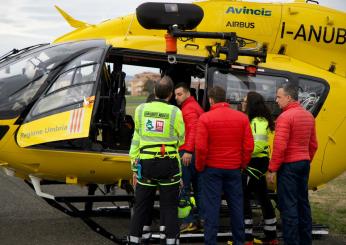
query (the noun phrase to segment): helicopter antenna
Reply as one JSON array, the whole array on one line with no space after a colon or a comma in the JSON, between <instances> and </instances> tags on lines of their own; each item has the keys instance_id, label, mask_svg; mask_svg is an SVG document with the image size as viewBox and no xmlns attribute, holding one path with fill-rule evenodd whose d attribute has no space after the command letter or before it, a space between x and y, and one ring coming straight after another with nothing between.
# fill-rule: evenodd
<instances>
[{"instance_id":1,"label":"helicopter antenna","mask_svg":"<svg viewBox=\"0 0 346 245\"><path fill-rule=\"evenodd\" d=\"M130 23L128 27L128 29L125 35L124 40L127 40L128 35L129 35L132 24L135 17L135 15L133 15L133 16Z\"/></svg>"}]
</instances>

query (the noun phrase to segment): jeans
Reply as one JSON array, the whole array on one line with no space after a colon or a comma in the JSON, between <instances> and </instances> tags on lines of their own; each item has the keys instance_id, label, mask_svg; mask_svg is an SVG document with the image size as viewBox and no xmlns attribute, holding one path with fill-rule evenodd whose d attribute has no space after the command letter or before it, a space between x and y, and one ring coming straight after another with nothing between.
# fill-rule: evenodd
<instances>
[{"instance_id":1,"label":"jeans","mask_svg":"<svg viewBox=\"0 0 346 245\"><path fill-rule=\"evenodd\" d=\"M189 199L191 191L191 185L193 190L195 201L196 199L197 210L197 214L193 215L195 214L190 213L190 215L182 220L182 223L190 223L195 221L199 219L203 219L203 211L201 197L201 185L200 180L201 182L200 176L195 167L195 156L193 153L191 163L187 166L186 167L183 163L182 166L182 172L183 188L181 192L180 197L181 198ZM184 150L179 152L181 158L185 152Z\"/></svg>"},{"instance_id":2,"label":"jeans","mask_svg":"<svg viewBox=\"0 0 346 245\"><path fill-rule=\"evenodd\" d=\"M282 164L278 172L278 202L282 220L283 236L285 245L312 245L312 222L310 206L308 198L308 183L310 168L310 162L306 160L289 163Z\"/></svg>"},{"instance_id":3,"label":"jeans","mask_svg":"<svg viewBox=\"0 0 346 245\"><path fill-rule=\"evenodd\" d=\"M230 220L233 239L233 245L243 245L245 240L243 208L243 199L242 180L240 170L232 170L212 168L207 167L202 173L203 182L202 187L202 194L204 202L205 220L205 233L204 231L206 245L217 245L217 234L219 227L219 216L222 191L225 195L230 213Z\"/></svg>"}]
</instances>

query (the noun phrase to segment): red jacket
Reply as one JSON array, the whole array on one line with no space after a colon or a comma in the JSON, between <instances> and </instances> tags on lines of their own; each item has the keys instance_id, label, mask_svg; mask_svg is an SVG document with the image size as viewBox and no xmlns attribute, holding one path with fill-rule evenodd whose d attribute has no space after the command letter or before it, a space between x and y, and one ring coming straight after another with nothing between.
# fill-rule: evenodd
<instances>
[{"instance_id":1,"label":"red jacket","mask_svg":"<svg viewBox=\"0 0 346 245\"><path fill-rule=\"evenodd\" d=\"M248 117L244 113L231 109L228 103L216 103L211 107L210 111L200 116L197 126L196 141L196 169L199 171L204 171L205 166L223 169L236 169L245 168L250 160L254 146L254 142Z\"/></svg>"},{"instance_id":2,"label":"red jacket","mask_svg":"<svg viewBox=\"0 0 346 245\"><path fill-rule=\"evenodd\" d=\"M291 103L283 109L283 113L277 118L276 123L272 157L268 169L273 172L278 171L282 163L287 163L305 160L312 160L317 149L317 143L315 125L315 120L311 113L307 111L297 102Z\"/></svg>"},{"instance_id":3,"label":"red jacket","mask_svg":"<svg viewBox=\"0 0 346 245\"><path fill-rule=\"evenodd\" d=\"M193 96L189 96L182 104L182 108L181 108L183 116L184 123L185 125L185 143L178 149L180 150L184 150L191 153L194 153L195 149L195 142L196 128L198 119L200 116L204 111L203 110Z\"/></svg>"}]
</instances>

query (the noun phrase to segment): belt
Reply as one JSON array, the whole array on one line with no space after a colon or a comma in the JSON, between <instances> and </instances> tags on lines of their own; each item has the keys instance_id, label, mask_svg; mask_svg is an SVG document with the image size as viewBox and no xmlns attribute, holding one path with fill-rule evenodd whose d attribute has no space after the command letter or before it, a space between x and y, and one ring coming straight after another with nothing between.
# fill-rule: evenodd
<instances>
[{"instance_id":1,"label":"belt","mask_svg":"<svg viewBox=\"0 0 346 245\"><path fill-rule=\"evenodd\" d=\"M171 185L179 183L181 179L181 175L180 173L168 179L151 179L143 177L140 179L138 179L138 182L144 185L154 186L161 185Z\"/></svg>"},{"instance_id":2,"label":"belt","mask_svg":"<svg viewBox=\"0 0 346 245\"><path fill-rule=\"evenodd\" d=\"M145 154L153 155L157 155L158 157L160 154L162 158L163 157L172 154L177 154L177 150L171 151L163 151L165 152L159 151L157 152L147 151L144 149L159 147L165 147L167 146L172 147L176 147L176 145L174 144L166 144L168 145L162 144L153 144L155 145L150 145L141 147L140 149L140 153Z\"/></svg>"}]
</instances>

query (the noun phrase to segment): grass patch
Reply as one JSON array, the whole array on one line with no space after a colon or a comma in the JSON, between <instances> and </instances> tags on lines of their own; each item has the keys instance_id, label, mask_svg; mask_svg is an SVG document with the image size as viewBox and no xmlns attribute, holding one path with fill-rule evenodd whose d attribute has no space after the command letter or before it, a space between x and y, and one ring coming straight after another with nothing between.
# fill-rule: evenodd
<instances>
[{"instance_id":1,"label":"grass patch","mask_svg":"<svg viewBox=\"0 0 346 245\"><path fill-rule=\"evenodd\" d=\"M346 234L346 172L330 182L323 188L319 190L314 192L310 191L310 205L311 203L313 222L315 223L324 224L328 225L332 234Z\"/></svg>"},{"instance_id":2,"label":"grass patch","mask_svg":"<svg viewBox=\"0 0 346 245\"><path fill-rule=\"evenodd\" d=\"M134 113L137 106L145 102L146 102L147 96L126 96L126 114L131 115L133 117L134 117Z\"/></svg>"}]
</instances>

